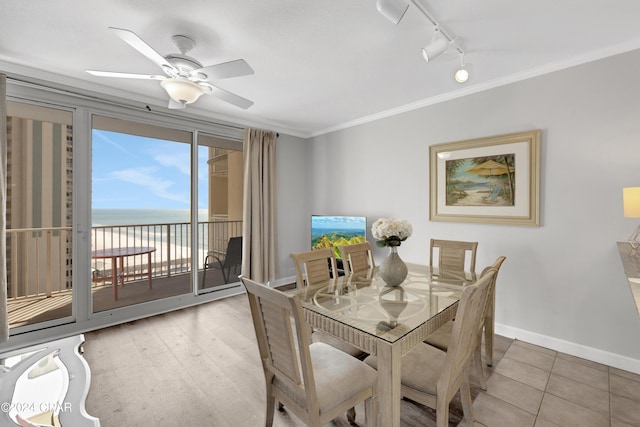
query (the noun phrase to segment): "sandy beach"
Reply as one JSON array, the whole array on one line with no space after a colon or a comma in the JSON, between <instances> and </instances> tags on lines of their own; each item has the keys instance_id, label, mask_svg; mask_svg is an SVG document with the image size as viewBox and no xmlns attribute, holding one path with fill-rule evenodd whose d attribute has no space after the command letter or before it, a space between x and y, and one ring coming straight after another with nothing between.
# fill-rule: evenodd
<instances>
[{"instance_id":1,"label":"sandy beach","mask_svg":"<svg viewBox=\"0 0 640 427\"><path fill-rule=\"evenodd\" d=\"M465 190L466 196L458 200L452 205L457 206L510 206L510 204L506 201L502 195L500 195L493 200L488 200L491 194L490 190L481 189L483 190Z\"/></svg>"},{"instance_id":2,"label":"sandy beach","mask_svg":"<svg viewBox=\"0 0 640 427\"><path fill-rule=\"evenodd\" d=\"M92 251L112 248L135 247L152 247L156 249L152 254L152 268L160 273L171 271L188 271L191 267L191 248L186 244L169 244L166 240L166 235L161 236L151 233L147 236L137 228L134 236L126 232L126 228L121 229L108 227L92 228ZM94 277L111 277L111 259L92 259L92 266ZM142 269L146 269L147 255L137 255L125 257L125 268L131 272ZM203 265L207 250L199 250L198 263L199 267Z\"/></svg>"}]
</instances>

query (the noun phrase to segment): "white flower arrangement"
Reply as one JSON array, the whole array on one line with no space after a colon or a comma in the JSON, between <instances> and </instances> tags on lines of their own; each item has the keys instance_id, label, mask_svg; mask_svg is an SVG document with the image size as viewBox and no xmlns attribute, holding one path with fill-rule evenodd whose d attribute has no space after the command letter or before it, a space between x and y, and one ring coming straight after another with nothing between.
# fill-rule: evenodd
<instances>
[{"instance_id":1,"label":"white flower arrangement","mask_svg":"<svg viewBox=\"0 0 640 427\"><path fill-rule=\"evenodd\" d=\"M408 221L384 218L380 218L374 222L371 229L373 237L376 239L376 245L380 247L391 246L400 246L402 241L405 241L412 233L412 226Z\"/></svg>"}]
</instances>

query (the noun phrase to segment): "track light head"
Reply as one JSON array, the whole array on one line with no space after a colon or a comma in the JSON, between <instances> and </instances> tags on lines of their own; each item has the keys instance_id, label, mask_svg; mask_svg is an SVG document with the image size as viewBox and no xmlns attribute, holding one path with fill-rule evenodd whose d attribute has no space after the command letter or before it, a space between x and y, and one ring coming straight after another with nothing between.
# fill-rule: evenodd
<instances>
[{"instance_id":1,"label":"track light head","mask_svg":"<svg viewBox=\"0 0 640 427\"><path fill-rule=\"evenodd\" d=\"M463 83L467 81L469 77L469 73L467 69L466 68L464 60L464 52L460 50L460 66L454 75L455 80L459 83Z\"/></svg>"},{"instance_id":2,"label":"track light head","mask_svg":"<svg viewBox=\"0 0 640 427\"><path fill-rule=\"evenodd\" d=\"M448 49L449 45L449 41L445 37L440 34L439 28L436 27L434 35L430 43L422 49L422 54L424 59L428 62L445 53Z\"/></svg>"},{"instance_id":3,"label":"track light head","mask_svg":"<svg viewBox=\"0 0 640 427\"><path fill-rule=\"evenodd\" d=\"M460 83L463 83L467 81L469 77L469 74L467 70L463 68L459 68L456 72L454 76L455 80Z\"/></svg>"},{"instance_id":4,"label":"track light head","mask_svg":"<svg viewBox=\"0 0 640 427\"><path fill-rule=\"evenodd\" d=\"M376 6L379 12L393 23L398 24L403 17L409 6L407 0L377 0Z\"/></svg>"}]
</instances>

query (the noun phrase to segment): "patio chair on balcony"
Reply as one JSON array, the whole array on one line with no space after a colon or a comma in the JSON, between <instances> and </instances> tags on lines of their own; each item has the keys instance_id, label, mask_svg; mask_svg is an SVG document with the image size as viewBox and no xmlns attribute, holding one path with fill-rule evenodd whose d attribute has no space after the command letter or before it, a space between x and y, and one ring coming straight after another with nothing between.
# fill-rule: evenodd
<instances>
[{"instance_id":1,"label":"patio chair on balcony","mask_svg":"<svg viewBox=\"0 0 640 427\"><path fill-rule=\"evenodd\" d=\"M202 283L202 288L205 287L206 274L208 269L218 269L221 271L225 284L230 283L230 279L231 269L233 268L234 272L239 274L238 269L242 262L242 236L238 237L233 237L229 239L225 255L223 259L211 252L205 257L204 268Z\"/></svg>"}]
</instances>

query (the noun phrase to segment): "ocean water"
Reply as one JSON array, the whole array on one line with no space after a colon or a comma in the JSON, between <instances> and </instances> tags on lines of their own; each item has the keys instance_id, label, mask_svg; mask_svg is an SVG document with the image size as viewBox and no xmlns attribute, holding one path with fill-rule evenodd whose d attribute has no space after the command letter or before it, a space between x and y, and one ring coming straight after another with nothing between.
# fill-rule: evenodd
<instances>
[{"instance_id":1,"label":"ocean water","mask_svg":"<svg viewBox=\"0 0 640 427\"><path fill-rule=\"evenodd\" d=\"M166 223L181 223L190 221L190 209L92 209L92 226L130 225L155 224ZM202 222L207 221L207 209L201 209L198 213L198 220Z\"/></svg>"}]
</instances>

